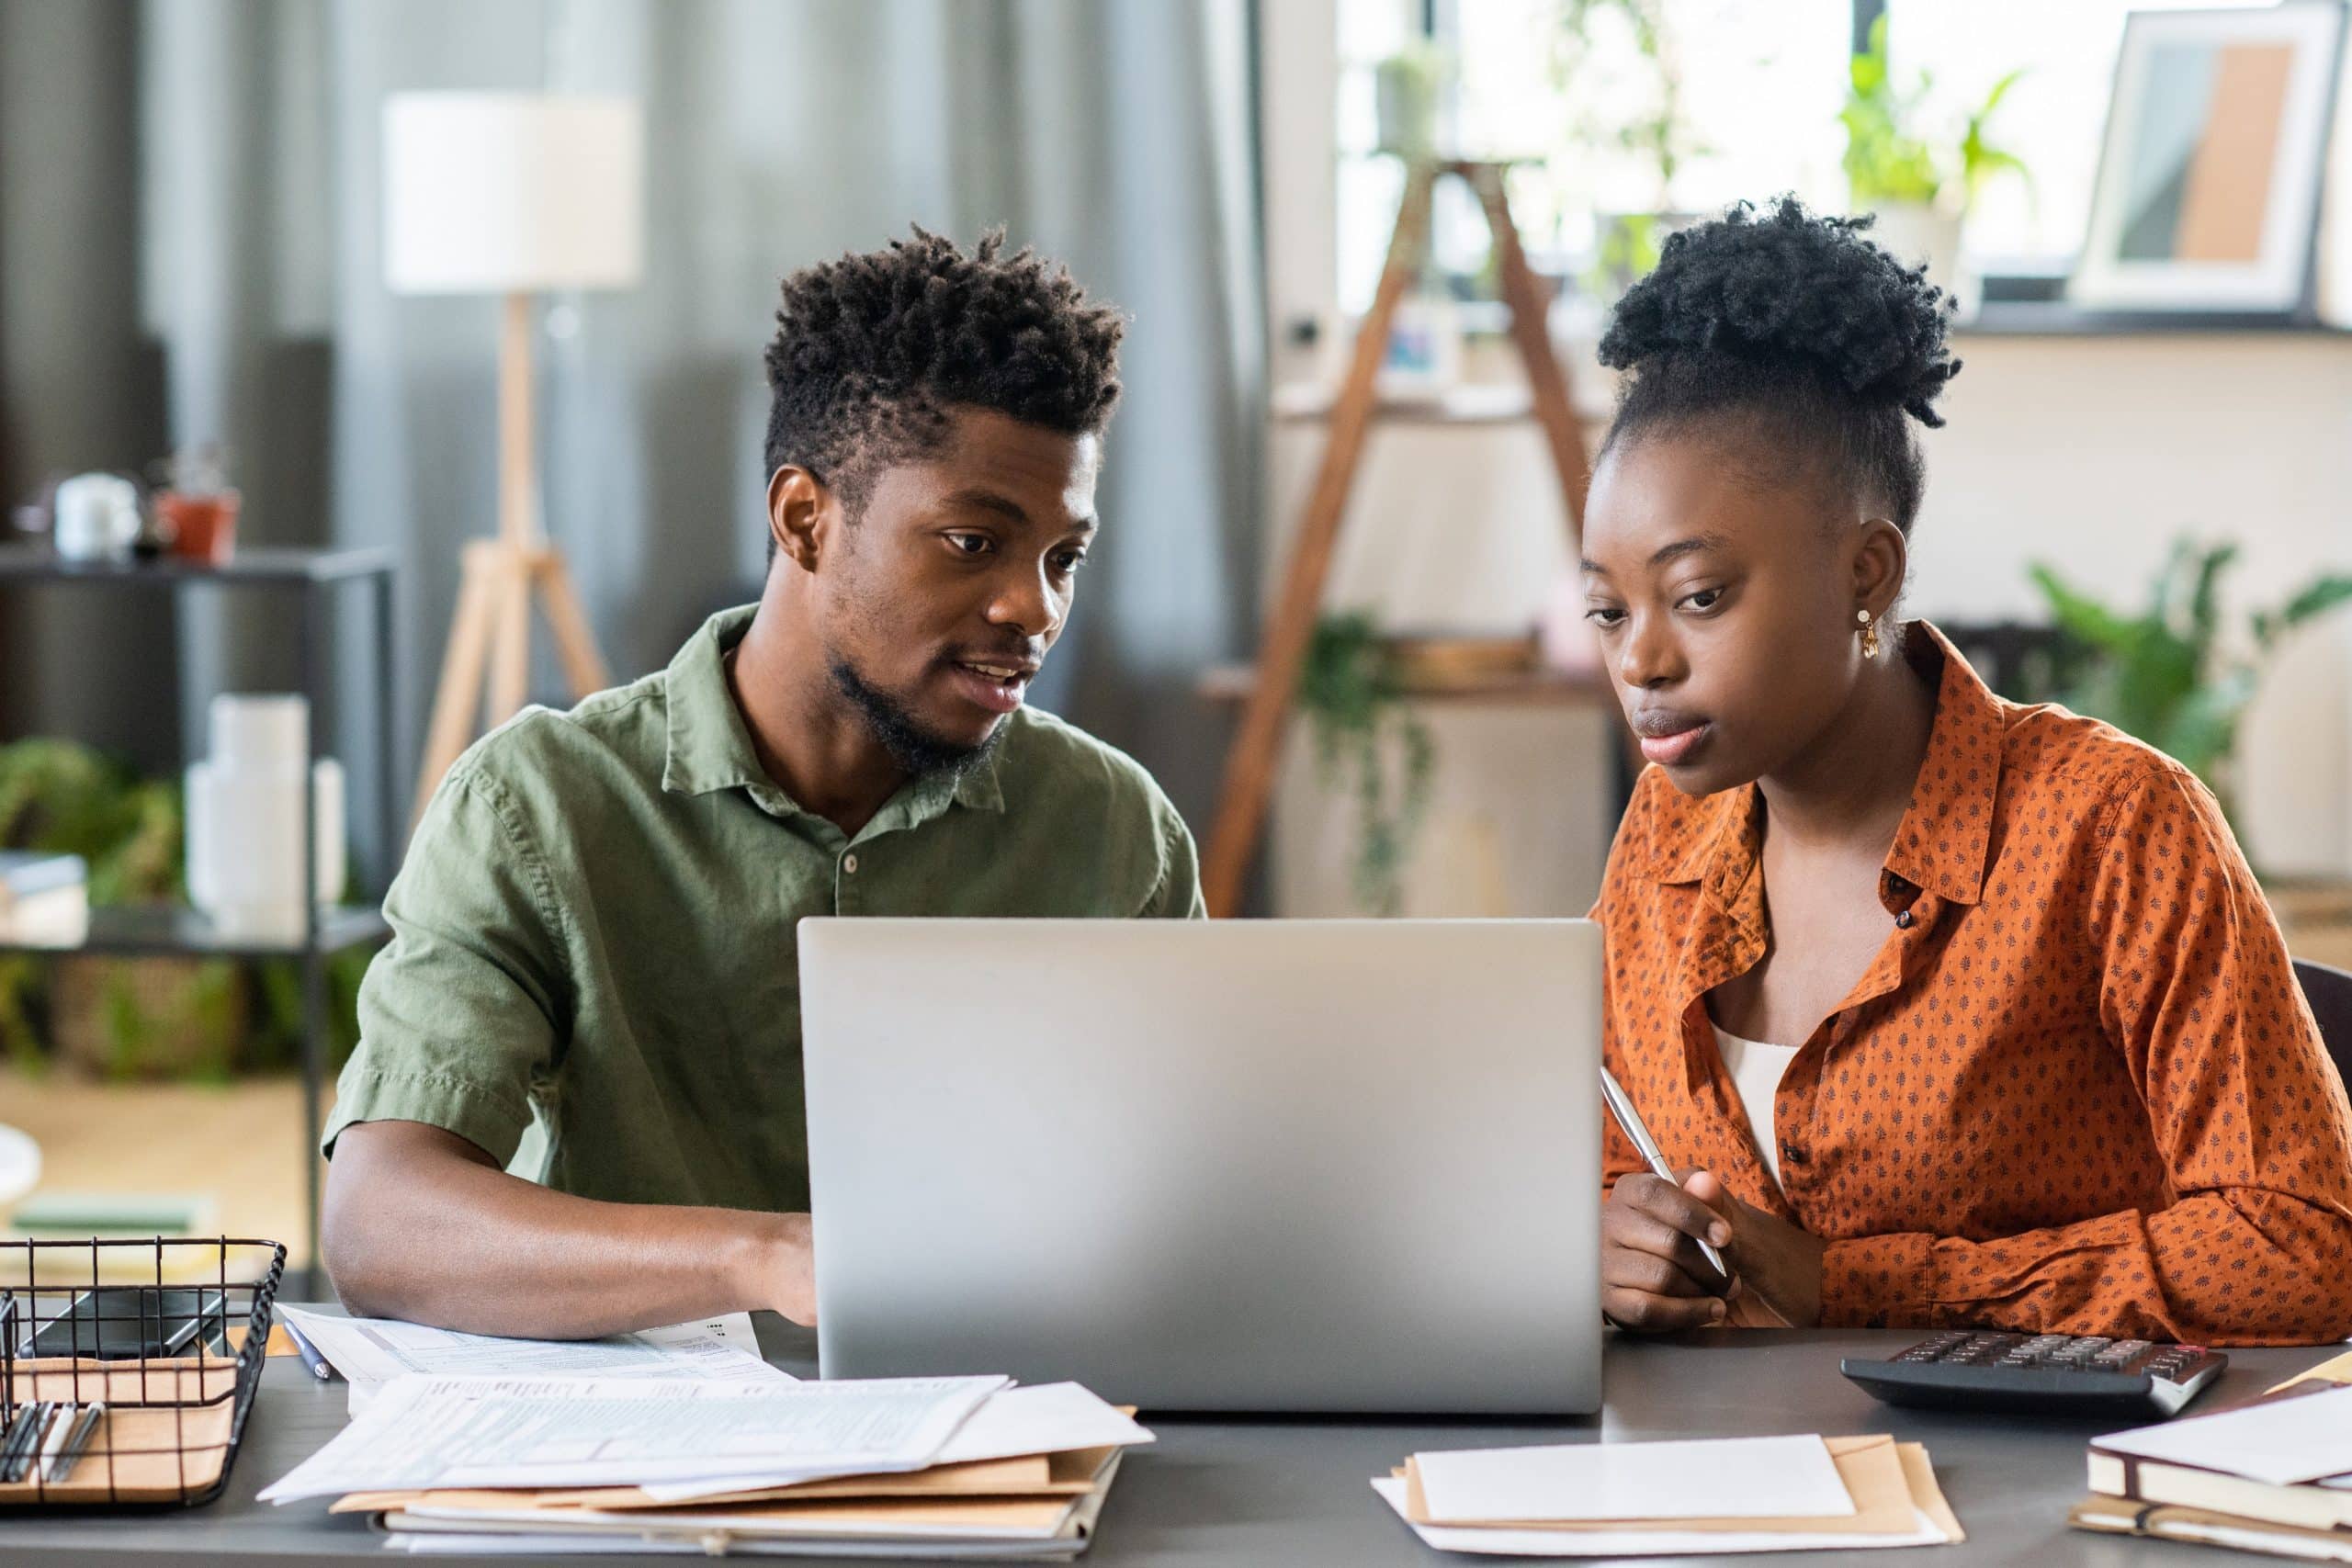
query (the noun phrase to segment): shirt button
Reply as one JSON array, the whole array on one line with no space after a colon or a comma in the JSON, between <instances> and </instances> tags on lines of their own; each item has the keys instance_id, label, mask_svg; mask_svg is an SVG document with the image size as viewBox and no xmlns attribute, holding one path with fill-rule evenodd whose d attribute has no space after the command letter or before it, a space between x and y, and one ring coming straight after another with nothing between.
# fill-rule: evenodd
<instances>
[{"instance_id":1,"label":"shirt button","mask_svg":"<svg viewBox=\"0 0 2352 1568\"><path fill-rule=\"evenodd\" d=\"M1784 1141L1781 1147L1781 1158L1788 1163L1802 1164L1804 1157L1804 1150L1799 1146Z\"/></svg>"},{"instance_id":2,"label":"shirt button","mask_svg":"<svg viewBox=\"0 0 2352 1568\"><path fill-rule=\"evenodd\" d=\"M1898 929L1906 930L1910 929L1914 923L1914 918L1910 910L1906 909L1895 915L1894 924Z\"/></svg>"},{"instance_id":3,"label":"shirt button","mask_svg":"<svg viewBox=\"0 0 2352 1568\"><path fill-rule=\"evenodd\" d=\"M844 873L854 874L857 872L859 865L858 858L854 852L844 856L842 863Z\"/></svg>"}]
</instances>

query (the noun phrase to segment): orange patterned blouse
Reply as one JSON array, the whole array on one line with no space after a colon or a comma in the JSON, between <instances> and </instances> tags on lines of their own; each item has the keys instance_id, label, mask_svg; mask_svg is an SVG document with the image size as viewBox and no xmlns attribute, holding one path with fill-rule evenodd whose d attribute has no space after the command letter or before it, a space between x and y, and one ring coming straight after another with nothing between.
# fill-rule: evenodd
<instances>
[{"instance_id":1,"label":"orange patterned blouse","mask_svg":"<svg viewBox=\"0 0 2352 1568\"><path fill-rule=\"evenodd\" d=\"M2099 722L1997 698L1933 626L1914 623L1910 656L1939 688L1929 748L1879 884L1894 928L1873 963L1787 1067L1773 1104L1781 1184L1771 1181L1711 1031L1705 994L1758 962L1770 942L1760 865L1762 807L1754 785L1693 800L1649 768L1619 829L1598 906L1607 942L1606 1055L1671 1163L1713 1170L1737 1196L1826 1238L1822 1321L1833 1325L1979 1326L2243 1344L2323 1342L2352 1336L2352 1111L2290 967L2277 924L2212 797L2185 768ZM1612 1123L1604 1154L1607 1182L1642 1165Z\"/></svg>"}]
</instances>

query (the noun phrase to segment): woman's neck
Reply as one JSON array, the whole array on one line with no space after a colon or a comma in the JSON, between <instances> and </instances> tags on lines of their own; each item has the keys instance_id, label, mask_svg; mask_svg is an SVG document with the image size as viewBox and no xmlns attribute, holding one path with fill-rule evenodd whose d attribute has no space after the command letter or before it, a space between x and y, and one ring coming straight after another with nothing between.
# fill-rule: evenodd
<instances>
[{"instance_id":1,"label":"woman's neck","mask_svg":"<svg viewBox=\"0 0 2352 1568\"><path fill-rule=\"evenodd\" d=\"M1812 744L1758 784L1769 810L1770 831L1811 846L1851 846L1866 839L1883 857L1905 811L1927 751L1936 710L1936 692L1922 673L1899 653L1872 661L1857 682L1850 700Z\"/></svg>"}]
</instances>

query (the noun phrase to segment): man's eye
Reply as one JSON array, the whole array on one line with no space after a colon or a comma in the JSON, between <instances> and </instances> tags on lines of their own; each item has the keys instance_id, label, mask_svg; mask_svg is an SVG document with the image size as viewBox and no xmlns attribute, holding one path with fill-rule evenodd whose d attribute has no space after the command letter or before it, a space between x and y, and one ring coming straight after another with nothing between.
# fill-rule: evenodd
<instances>
[{"instance_id":1,"label":"man's eye","mask_svg":"<svg viewBox=\"0 0 2352 1568\"><path fill-rule=\"evenodd\" d=\"M1083 551L1067 551L1057 554L1052 559L1056 570L1066 575L1076 571L1087 558Z\"/></svg>"},{"instance_id":2,"label":"man's eye","mask_svg":"<svg viewBox=\"0 0 2352 1568\"><path fill-rule=\"evenodd\" d=\"M1586 618L1594 625L1604 628L1614 627L1623 619L1625 613L1622 608L1608 606L1592 606L1586 613Z\"/></svg>"},{"instance_id":3,"label":"man's eye","mask_svg":"<svg viewBox=\"0 0 2352 1568\"><path fill-rule=\"evenodd\" d=\"M990 542L986 536L969 533L952 533L946 536L953 547L962 554L968 556L977 556L986 553Z\"/></svg>"}]
</instances>

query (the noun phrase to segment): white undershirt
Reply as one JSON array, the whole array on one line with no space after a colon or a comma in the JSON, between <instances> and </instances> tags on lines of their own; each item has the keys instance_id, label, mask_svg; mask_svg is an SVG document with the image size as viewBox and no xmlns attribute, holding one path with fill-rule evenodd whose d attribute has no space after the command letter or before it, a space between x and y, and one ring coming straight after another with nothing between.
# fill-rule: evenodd
<instances>
[{"instance_id":1,"label":"white undershirt","mask_svg":"<svg viewBox=\"0 0 2352 1568\"><path fill-rule=\"evenodd\" d=\"M1713 1032L1721 1057L1737 1089L1758 1145L1776 1185L1780 1182L1779 1152L1774 1125L1774 1099L1780 1080L1800 1048L1749 1042L1714 1026Z\"/></svg>"}]
</instances>

